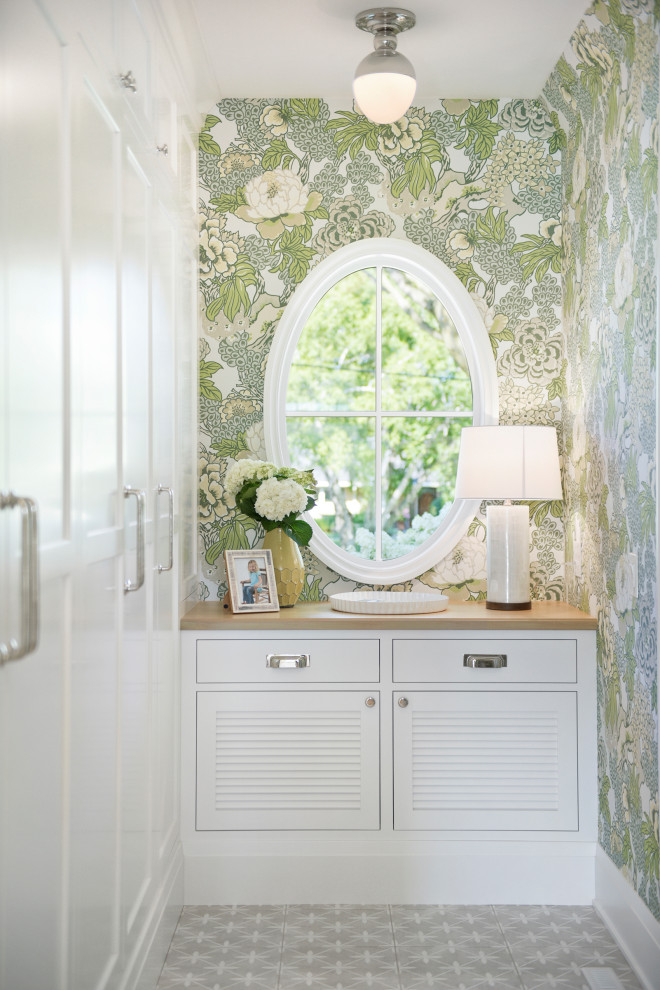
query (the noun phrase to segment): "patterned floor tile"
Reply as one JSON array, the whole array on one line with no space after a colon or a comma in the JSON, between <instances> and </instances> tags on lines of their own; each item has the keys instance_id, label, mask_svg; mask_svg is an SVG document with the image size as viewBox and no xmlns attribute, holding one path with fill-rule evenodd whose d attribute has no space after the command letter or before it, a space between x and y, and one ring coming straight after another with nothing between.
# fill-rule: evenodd
<instances>
[{"instance_id":1,"label":"patterned floor tile","mask_svg":"<svg viewBox=\"0 0 660 990\"><path fill-rule=\"evenodd\" d=\"M403 909L393 906L392 911L394 934L397 946L414 946L427 947L439 944L463 944L481 947L494 943L503 944L504 938L493 912L492 908L475 908Z\"/></svg>"},{"instance_id":2,"label":"patterned floor tile","mask_svg":"<svg viewBox=\"0 0 660 990\"><path fill-rule=\"evenodd\" d=\"M323 940L359 942L363 944L375 944L392 945L391 921L387 907L357 906L329 906L295 905L287 908L284 939L286 945L296 941L306 940L311 943Z\"/></svg>"},{"instance_id":3,"label":"patterned floor tile","mask_svg":"<svg viewBox=\"0 0 660 990\"><path fill-rule=\"evenodd\" d=\"M399 987L395 956L393 950L386 950L382 953L365 953L363 958L342 955L337 957L332 953L312 953L308 957L287 955L283 956L280 980L281 986L285 987L305 979L312 980L312 985L326 985L333 988L340 984L346 986L375 985L389 987Z\"/></svg>"},{"instance_id":4,"label":"patterned floor tile","mask_svg":"<svg viewBox=\"0 0 660 990\"><path fill-rule=\"evenodd\" d=\"M462 982L465 986L474 987L482 985L505 986L511 990L522 986L505 945L496 951L475 953L467 951L443 949L431 955L426 954L416 959L409 957L399 957L399 968L403 988L424 984L424 979L431 977L444 981L451 986L460 986Z\"/></svg>"},{"instance_id":5,"label":"patterned floor tile","mask_svg":"<svg viewBox=\"0 0 660 990\"><path fill-rule=\"evenodd\" d=\"M582 966L607 966L616 972L626 990L640 990L640 986L613 939L591 907L499 906L327 905L253 906L188 907L183 910L157 990L297 990L308 987L316 990L506 990L590 990L582 974Z\"/></svg>"}]
</instances>

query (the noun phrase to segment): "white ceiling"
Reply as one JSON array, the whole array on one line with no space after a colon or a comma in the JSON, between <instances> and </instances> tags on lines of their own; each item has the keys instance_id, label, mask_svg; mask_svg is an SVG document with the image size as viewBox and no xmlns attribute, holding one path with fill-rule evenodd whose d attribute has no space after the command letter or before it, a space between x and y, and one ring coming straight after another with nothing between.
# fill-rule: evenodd
<instances>
[{"instance_id":1,"label":"white ceiling","mask_svg":"<svg viewBox=\"0 0 660 990\"><path fill-rule=\"evenodd\" d=\"M221 97L318 96L350 103L353 72L359 61L372 50L372 36L354 27L355 15L370 5L359 0L187 0L186 31L195 53L198 72L195 94L201 110L209 110ZM424 102L436 98L537 97L590 0L409 0L418 22L413 29L399 36L399 49L414 63L418 81L417 101Z\"/></svg>"}]
</instances>

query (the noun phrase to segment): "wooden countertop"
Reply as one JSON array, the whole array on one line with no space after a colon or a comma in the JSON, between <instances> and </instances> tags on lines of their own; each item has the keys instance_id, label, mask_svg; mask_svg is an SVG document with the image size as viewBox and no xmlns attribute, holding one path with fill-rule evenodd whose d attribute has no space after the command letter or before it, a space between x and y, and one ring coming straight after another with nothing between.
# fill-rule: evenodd
<instances>
[{"instance_id":1,"label":"wooden countertop","mask_svg":"<svg viewBox=\"0 0 660 990\"><path fill-rule=\"evenodd\" d=\"M530 630L596 630L597 619L565 603L551 601L533 602L531 610L519 611L500 611L486 608L485 602L450 602L448 608L441 612L416 615L361 615L333 610L328 602L304 603L275 612L259 612L247 614L234 614L218 602L199 602L181 618L181 629L201 631L262 630L314 630L318 629L357 630L390 630L394 629L425 630L459 629Z\"/></svg>"}]
</instances>

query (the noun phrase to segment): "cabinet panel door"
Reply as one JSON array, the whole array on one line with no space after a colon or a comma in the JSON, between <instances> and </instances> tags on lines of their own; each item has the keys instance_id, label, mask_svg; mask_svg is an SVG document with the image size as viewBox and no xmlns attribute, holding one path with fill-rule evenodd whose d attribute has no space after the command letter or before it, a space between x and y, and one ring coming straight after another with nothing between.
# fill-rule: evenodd
<instances>
[{"instance_id":1,"label":"cabinet panel door","mask_svg":"<svg viewBox=\"0 0 660 990\"><path fill-rule=\"evenodd\" d=\"M81 47L72 66L72 101L71 224L71 397L74 524L80 555L73 585L73 627L70 684L70 885L69 892L70 972L68 985L72 988L102 987L119 953L118 906L118 792L120 727L118 723L118 664L121 653L121 612L123 601L123 498L121 494L121 444L119 303L120 249L119 227L121 168L121 133L111 111L101 75Z\"/></svg>"},{"instance_id":2,"label":"cabinet panel door","mask_svg":"<svg viewBox=\"0 0 660 990\"><path fill-rule=\"evenodd\" d=\"M394 693L394 781L396 829L495 830L578 830L577 782L577 696L575 692L443 692L405 692L406 706L400 707L401 694Z\"/></svg>"},{"instance_id":3,"label":"cabinet panel door","mask_svg":"<svg viewBox=\"0 0 660 990\"><path fill-rule=\"evenodd\" d=\"M309 692L225 692L198 693L197 829L377 829L379 825L379 730L378 693L372 695L377 704L367 707L365 691Z\"/></svg>"},{"instance_id":4,"label":"cabinet panel door","mask_svg":"<svg viewBox=\"0 0 660 990\"><path fill-rule=\"evenodd\" d=\"M153 573L153 659L152 667L153 703L152 733L155 758L152 794L154 851L157 863L167 856L176 838L178 825L178 715L177 694L178 676L177 655L176 566L178 562L170 520L170 491L178 498L175 470L175 372L176 241L177 233L175 222L156 195L154 206L152 266L152 496L155 507L155 567Z\"/></svg>"},{"instance_id":5,"label":"cabinet panel door","mask_svg":"<svg viewBox=\"0 0 660 990\"><path fill-rule=\"evenodd\" d=\"M132 947L149 904L151 869L149 788L150 740L150 602L151 584L154 579L149 466L150 332L149 254L151 185L131 149L125 145L122 160L121 350L122 354L122 456L124 484L145 493L145 538L141 539L137 522L137 506L134 496L124 500L125 577L136 583L139 553L145 554L144 583L138 590L123 595L123 620L121 682L121 873L122 926L127 945Z\"/></svg>"},{"instance_id":6,"label":"cabinet panel door","mask_svg":"<svg viewBox=\"0 0 660 990\"><path fill-rule=\"evenodd\" d=\"M63 862L65 801L63 791L63 714L58 701L64 695L68 654L69 573L73 556L70 540L68 472L68 417L64 396L66 377L64 304L65 240L61 227L62 203L66 201L67 185L64 162L68 139L65 104L66 58L54 20L34 0L4 0L0 5L0 112L3 124L0 146L0 355L0 489L33 499L38 507L40 632L36 649L0 668L0 987L60 990L67 985L63 952ZM29 555L21 550L21 511L7 506L0 514L0 642L24 644L21 570Z\"/></svg>"}]
</instances>

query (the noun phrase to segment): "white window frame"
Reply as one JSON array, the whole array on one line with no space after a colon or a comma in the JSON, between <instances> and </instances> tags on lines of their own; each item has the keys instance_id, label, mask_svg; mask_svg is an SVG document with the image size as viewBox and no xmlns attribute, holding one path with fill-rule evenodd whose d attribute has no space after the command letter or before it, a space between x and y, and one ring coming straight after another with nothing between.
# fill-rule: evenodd
<instances>
[{"instance_id":1,"label":"white window frame","mask_svg":"<svg viewBox=\"0 0 660 990\"><path fill-rule=\"evenodd\" d=\"M364 268L397 268L419 278L439 299L457 328L467 359L473 394L472 425L495 425L498 421L498 393L496 367L488 332L476 306L463 284L446 265L420 246L395 238L374 238L353 243L338 249L315 267L295 291L284 312L275 333L266 369L264 401L264 433L268 459L278 464L291 464L286 433L286 394L291 367L302 330L315 307L325 293L344 277ZM335 545L308 513L305 517L314 531L309 547L319 559L341 575L358 582L388 585L412 579L430 569L451 551L466 532L479 507L479 500L461 500L454 502L436 533L421 545L402 557L391 560L370 560L359 557Z\"/></svg>"}]
</instances>

